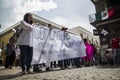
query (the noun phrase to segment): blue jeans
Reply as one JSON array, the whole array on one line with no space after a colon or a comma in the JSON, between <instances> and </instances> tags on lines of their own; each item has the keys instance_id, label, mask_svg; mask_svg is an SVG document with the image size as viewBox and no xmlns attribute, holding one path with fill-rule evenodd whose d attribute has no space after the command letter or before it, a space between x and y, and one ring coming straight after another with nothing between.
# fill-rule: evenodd
<instances>
[{"instance_id":1,"label":"blue jeans","mask_svg":"<svg viewBox=\"0 0 120 80\"><path fill-rule=\"evenodd\" d=\"M118 48L119 49L115 48L113 49L114 53L113 59L114 65L118 65L120 58L120 49Z\"/></svg>"}]
</instances>

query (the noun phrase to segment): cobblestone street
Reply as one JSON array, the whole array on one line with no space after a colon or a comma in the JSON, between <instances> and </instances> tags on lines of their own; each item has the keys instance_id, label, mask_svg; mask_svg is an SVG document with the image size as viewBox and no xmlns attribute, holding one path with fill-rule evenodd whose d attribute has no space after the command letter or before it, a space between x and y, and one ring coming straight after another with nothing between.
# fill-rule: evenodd
<instances>
[{"instance_id":1,"label":"cobblestone street","mask_svg":"<svg viewBox=\"0 0 120 80\"><path fill-rule=\"evenodd\" d=\"M92 66L94 67L89 67L75 68L62 70L58 69L52 70L54 71L48 71L50 72L43 71L39 73L30 74L22 75L22 76L18 73L22 70L20 68L6 69L5 69L1 67L0 70L0 80L7 80L5 79L9 80L7 79L14 80L120 80L120 67L111 67L103 66L105 67L100 66L98 67Z\"/></svg>"}]
</instances>

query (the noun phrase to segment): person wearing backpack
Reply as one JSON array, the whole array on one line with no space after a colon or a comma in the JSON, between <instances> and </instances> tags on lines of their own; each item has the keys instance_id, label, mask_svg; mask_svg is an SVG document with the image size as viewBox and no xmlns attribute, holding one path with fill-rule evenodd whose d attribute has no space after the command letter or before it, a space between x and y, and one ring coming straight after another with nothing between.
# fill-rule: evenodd
<instances>
[{"instance_id":1,"label":"person wearing backpack","mask_svg":"<svg viewBox=\"0 0 120 80\"><path fill-rule=\"evenodd\" d=\"M5 50L6 56L5 64L5 68L9 68L12 69L13 64L15 60L16 55L15 52L15 43L14 36L12 36L9 40L9 42L6 46Z\"/></svg>"},{"instance_id":2,"label":"person wearing backpack","mask_svg":"<svg viewBox=\"0 0 120 80\"><path fill-rule=\"evenodd\" d=\"M32 39L32 31L34 26L33 21L32 14L30 13L26 13L24 16L23 20L21 22L20 26L22 30L18 38L17 43L19 45L20 49L20 63L21 61L20 65L21 63L22 73L23 75L27 73L26 72L31 74L32 72L30 70L31 64L33 53L33 47L32 42L33 44Z\"/></svg>"}]
</instances>

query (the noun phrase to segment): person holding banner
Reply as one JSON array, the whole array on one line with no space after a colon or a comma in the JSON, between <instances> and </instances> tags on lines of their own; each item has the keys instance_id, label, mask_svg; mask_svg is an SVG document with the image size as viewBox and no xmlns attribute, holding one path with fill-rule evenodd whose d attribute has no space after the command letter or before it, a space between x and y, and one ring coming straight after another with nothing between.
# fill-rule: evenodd
<instances>
[{"instance_id":1,"label":"person holding banner","mask_svg":"<svg viewBox=\"0 0 120 80\"><path fill-rule=\"evenodd\" d=\"M91 65L93 65L93 55L95 51L95 48L93 47L94 46L88 43L86 38L85 37L84 41L86 48L86 56L84 57L85 63L86 68L87 67Z\"/></svg>"},{"instance_id":2,"label":"person holding banner","mask_svg":"<svg viewBox=\"0 0 120 80\"><path fill-rule=\"evenodd\" d=\"M70 59L66 59L62 60L59 60L58 63L59 67L62 69L68 68L69 60ZM62 29L62 31L67 32L65 31L69 28L62 27L61 31Z\"/></svg>"},{"instance_id":3,"label":"person holding banner","mask_svg":"<svg viewBox=\"0 0 120 80\"><path fill-rule=\"evenodd\" d=\"M48 57L47 63L46 61L45 65L46 71L52 71L53 70L52 67L52 63L54 63L49 61L50 54ZM47 27L51 29L52 29L51 24L47 24L49 25ZM55 60L54 62L55 63Z\"/></svg>"},{"instance_id":4,"label":"person holding banner","mask_svg":"<svg viewBox=\"0 0 120 80\"><path fill-rule=\"evenodd\" d=\"M32 73L30 70L33 53L32 40L32 35L33 25L33 21L32 14L30 13L26 13L24 16L24 18L21 22L20 26L22 29L22 30L18 38L18 44L20 48L20 57L22 72L22 74L26 74L26 70L28 74L29 73Z\"/></svg>"}]
</instances>

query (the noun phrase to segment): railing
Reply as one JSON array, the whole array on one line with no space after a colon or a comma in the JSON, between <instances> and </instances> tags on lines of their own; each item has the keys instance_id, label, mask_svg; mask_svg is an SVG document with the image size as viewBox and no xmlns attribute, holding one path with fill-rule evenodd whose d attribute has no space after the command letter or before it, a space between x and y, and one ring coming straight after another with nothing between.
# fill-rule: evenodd
<instances>
[{"instance_id":1,"label":"railing","mask_svg":"<svg viewBox=\"0 0 120 80\"><path fill-rule=\"evenodd\" d=\"M89 19L90 23L93 23L97 21L102 21L107 19L118 18L120 17L120 6L118 7L109 8L103 11L99 12L89 15Z\"/></svg>"}]
</instances>

